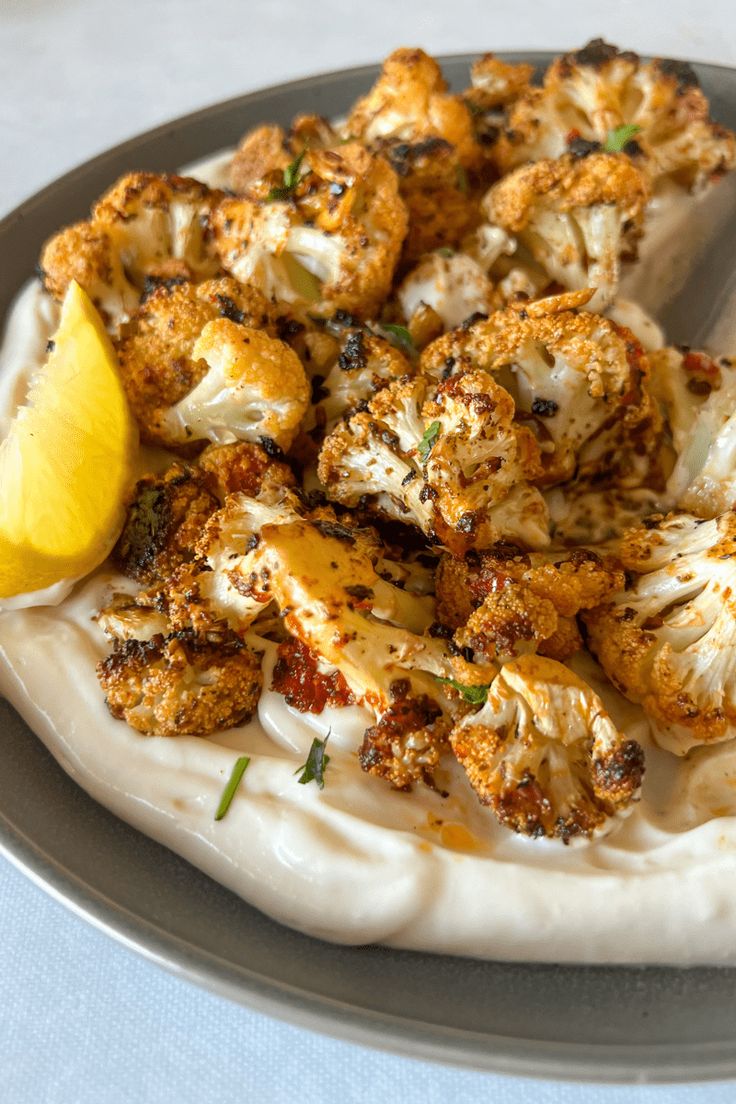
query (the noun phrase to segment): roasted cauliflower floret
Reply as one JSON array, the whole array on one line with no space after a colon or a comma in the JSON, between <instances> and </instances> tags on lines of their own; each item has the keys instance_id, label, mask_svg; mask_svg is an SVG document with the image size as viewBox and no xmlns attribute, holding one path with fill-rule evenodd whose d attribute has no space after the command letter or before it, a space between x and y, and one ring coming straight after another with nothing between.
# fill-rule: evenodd
<instances>
[{"instance_id":1,"label":"roasted cauliflower floret","mask_svg":"<svg viewBox=\"0 0 736 1104\"><path fill-rule=\"evenodd\" d=\"M532 650L562 660L574 654L583 644L574 618L582 610L597 606L624 584L624 575L611 558L603 559L591 550L577 549L562 558L560 553L527 553L515 545L502 542L481 553L474 553L463 560L443 556L436 575L437 615L439 622L456 630L454 640L460 648L468 647L491 659L500 659Z\"/></svg>"},{"instance_id":2,"label":"roasted cauliflower floret","mask_svg":"<svg viewBox=\"0 0 736 1104\"><path fill-rule=\"evenodd\" d=\"M193 389L167 411L162 423L168 441L179 444L205 439L220 443L244 440L255 442L268 440L285 450L292 444L310 402L310 389L301 363L296 355L286 344L262 331L222 318L206 323L192 351L192 360L204 361L209 369Z\"/></svg>"},{"instance_id":3,"label":"roasted cauliflower floret","mask_svg":"<svg viewBox=\"0 0 736 1104\"><path fill-rule=\"evenodd\" d=\"M254 714L261 691L262 679L260 659L236 637L210 645L180 632L166 637L156 636L149 640L128 639L119 644L113 652L98 665L97 672L110 711L115 718L124 720L135 730L150 736L204 736L242 724Z\"/></svg>"},{"instance_id":4,"label":"roasted cauliflower floret","mask_svg":"<svg viewBox=\"0 0 736 1104\"><path fill-rule=\"evenodd\" d=\"M410 791L415 783L420 783L435 789L434 772L440 763L441 757L448 749L447 739L448 725L437 702L425 695L413 696L401 696L387 708L375 725L366 730L359 752L359 759L362 769L387 781L397 790Z\"/></svg>"},{"instance_id":5,"label":"roasted cauliflower floret","mask_svg":"<svg viewBox=\"0 0 736 1104\"><path fill-rule=\"evenodd\" d=\"M555 161L544 160L519 168L494 185L483 200L483 210L490 222L514 234L519 242L548 274L551 280L569 289L595 288L595 293L587 308L598 313L608 307L617 293L621 260L635 258L637 238L641 235L648 192L647 178L622 154L592 153L584 158L567 154Z\"/></svg>"},{"instance_id":6,"label":"roasted cauliflower floret","mask_svg":"<svg viewBox=\"0 0 736 1104\"><path fill-rule=\"evenodd\" d=\"M240 285L229 277L198 284L178 280L155 286L123 328L118 345L118 356L121 376L131 408L136 417L145 441L168 446L176 445L182 437L179 429L173 432L166 426L170 410L196 387L208 372L207 362L194 356L194 348L208 322L223 318L237 324L274 333L275 318L268 303L254 288Z\"/></svg>"},{"instance_id":7,"label":"roasted cauliflower floret","mask_svg":"<svg viewBox=\"0 0 736 1104\"><path fill-rule=\"evenodd\" d=\"M537 434L542 456L543 472L539 481L548 484L563 482L577 473L580 477L632 466L625 447L643 456L658 445L656 410L647 389L648 365L642 349L628 330L594 314L555 309L568 301L566 295L528 305L527 309L507 309L447 334L428 346L421 355L420 368L434 377L479 368L491 374L513 396L518 416Z\"/></svg>"},{"instance_id":8,"label":"roasted cauliflower floret","mask_svg":"<svg viewBox=\"0 0 736 1104\"><path fill-rule=\"evenodd\" d=\"M461 550L514 534L528 544L539 546L547 542L546 516L540 495L527 482L538 472L539 454L532 434L513 423L514 405L509 395L488 374L476 370L438 384L425 375L394 383L383 389L364 411L337 426L325 440L320 454L319 477L334 500L353 506L368 499L379 511L395 519L417 525L430 539Z\"/></svg>"},{"instance_id":9,"label":"roasted cauliflower floret","mask_svg":"<svg viewBox=\"0 0 736 1104\"><path fill-rule=\"evenodd\" d=\"M408 229L402 252L402 268L414 262L425 253L440 247L455 247L481 220L476 189L472 187L462 160L453 146L442 138L431 138L413 143L388 139L378 147L397 174L400 194L406 205L408 213Z\"/></svg>"},{"instance_id":10,"label":"roasted cauliflower floret","mask_svg":"<svg viewBox=\"0 0 736 1104\"><path fill-rule=\"evenodd\" d=\"M307 149L281 174L272 174L251 187L247 196L223 199L213 216L215 245L223 266L239 280L255 285L269 298L315 313L331 313L339 307L365 318L377 313L389 290L407 227L406 210L398 192L397 177L384 159L376 157L355 141L329 149Z\"/></svg>"},{"instance_id":11,"label":"roasted cauliflower floret","mask_svg":"<svg viewBox=\"0 0 736 1104\"><path fill-rule=\"evenodd\" d=\"M679 755L693 747L736 737L736 686L732 671L736 632L736 514L731 510L714 520L706 521L684 514L650 519L643 527L629 531L618 545L617 554L631 576L627 586L601 606L584 614L589 646L612 682L628 699L641 704L650 718L657 743Z\"/></svg>"},{"instance_id":12,"label":"roasted cauliflower floret","mask_svg":"<svg viewBox=\"0 0 736 1104\"><path fill-rule=\"evenodd\" d=\"M736 369L731 359L724 357L714 358L703 352L665 348L651 354L653 391L662 404L676 457L676 462L667 483L667 495L671 504L705 518L713 518L736 505Z\"/></svg>"},{"instance_id":13,"label":"roasted cauliflower floret","mask_svg":"<svg viewBox=\"0 0 736 1104\"><path fill-rule=\"evenodd\" d=\"M465 253L441 250L426 255L405 278L398 289L397 296L405 318L409 323L423 306L431 307L441 320L445 330L453 329L475 314L490 314L499 303L492 282L476 259Z\"/></svg>"},{"instance_id":14,"label":"roasted cauliflower floret","mask_svg":"<svg viewBox=\"0 0 736 1104\"><path fill-rule=\"evenodd\" d=\"M626 153L638 158L655 185L667 178L687 188L697 188L732 167L736 161L736 142L732 133L710 120L708 102L691 67L685 62L659 59L644 64L635 54L595 39L582 49L557 58L547 71L542 89L531 88L517 100L509 115L507 128L498 145L498 158L503 172L530 160L560 157L569 143L606 143L610 135L625 125L638 128L624 147Z\"/></svg>"},{"instance_id":15,"label":"roasted cauliflower floret","mask_svg":"<svg viewBox=\"0 0 736 1104\"><path fill-rule=\"evenodd\" d=\"M327 120L320 117L303 115L296 118L287 132L277 125L263 125L247 133L241 141L230 165L230 184L235 193L245 193L266 176L274 172L283 172L305 148L318 149L336 145L340 138Z\"/></svg>"},{"instance_id":16,"label":"roasted cauliflower floret","mask_svg":"<svg viewBox=\"0 0 736 1104\"><path fill-rule=\"evenodd\" d=\"M278 494L281 488L293 488L297 482L289 465L271 455L262 447L245 441L231 444L209 446L199 455L197 463L199 470L205 473L209 485L216 495L220 503L224 503L228 495L240 493L253 497L267 493Z\"/></svg>"},{"instance_id":17,"label":"roasted cauliflower floret","mask_svg":"<svg viewBox=\"0 0 736 1104\"><path fill-rule=\"evenodd\" d=\"M354 105L345 125L346 134L362 139L366 144L375 146L390 139L410 143L439 138L454 146L461 164L468 170L478 166L480 152L474 136L471 113L461 97L451 94L437 62L420 49L400 48L389 55L384 62L381 73L369 93Z\"/></svg>"},{"instance_id":18,"label":"roasted cauliflower floret","mask_svg":"<svg viewBox=\"0 0 736 1104\"><path fill-rule=\"evenodd\" d=\"M407 356L374 329L361 324L351 317L338 314L317 335L317 349L308 334L305 339L307 349L310 353L308 362L313 371L311 378L313 407L305 422L305 427L329 431L341 417L361 408L380 390L390 382L412 374L415 368Z\"/></svg>"},{"instance_id":19,"label":"roasted cauliflower floret","mask_svg":"<svg viewBox=\"0 0 736 1104\"><path fill-rule=\"evenodd\" d=\"M556 837L567 843L576 836L589 837L603 829L610 818L628 811L639 792L644 768L643 752L639 744L618 731L605 710L602 701L585 682L558 661L527 654L504 665L489 688L487 700L479 712L465 716L450 732L450 743L481 803L489 807L503 826L530 837Z\"/></svg>"},{"instance_id":20,"label":"roasted cauliflower floret","mask_svg":"<svg viewBox=\"0 0 736 1104\"><path fill-rule=\"evenodd\" d=\"M122 177L94 206L89 220L65 229L48 241L42 251L40 262L45 287L56 299L62 299L72 279L80 283L113 329L131 315L148 277L202 279L215 275L220 266L211 244L209 219L213 207L222 196L195 180L174 175L160 175L140 172Z\"/></svg>"},{"instance_id":21,"label":"roasted cauliflower floret","mask_svg":"<svg viewBox=\"0 0 736 1104\"><path fill-rule=\"evenodd\" d=\"M465 92L464 96L474 113L507 107L528 89L534 73L534 66L526 63L511 63L505 62L491 53L486 53L471 65L471 88Z\"/></svg>"},{"instance_id":22,"label":"roasted cauliflower floret","mask_svg":"<svg viewBox=\"0 0 736 1104\"><path fill-rule=\"evenodd\" d=\"M218 507L218 500L211 492L204 474L190 466L175 464L161 477L147 475L136 484L123 529L112 554L113 560L127 576L147 585L168 578L180 565L193 559L195 546L208 519Z\"/></svg>"}]
</instances>

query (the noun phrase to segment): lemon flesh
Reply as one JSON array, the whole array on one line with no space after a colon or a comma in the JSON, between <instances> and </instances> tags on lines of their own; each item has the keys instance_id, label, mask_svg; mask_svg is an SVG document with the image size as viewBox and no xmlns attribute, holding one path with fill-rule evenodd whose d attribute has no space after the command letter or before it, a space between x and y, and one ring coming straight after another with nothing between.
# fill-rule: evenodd
<instances>
[{"instance_id":1,"label":"lemon flesh","mask_svg":"<svg viewBox=\"0 0 736 1104\"><path fill-rule=\"evenodd\" d=\"M125 495L130 484L136 433L119 376L115 352L97 311L79 284L71 283L63 304L59 326L46 364L33 379L24 405L19 409L6 439L0 445L0 598L45 588L60 580L88 573L105 558L121 528Z\"/></svg>"}]
</instances>

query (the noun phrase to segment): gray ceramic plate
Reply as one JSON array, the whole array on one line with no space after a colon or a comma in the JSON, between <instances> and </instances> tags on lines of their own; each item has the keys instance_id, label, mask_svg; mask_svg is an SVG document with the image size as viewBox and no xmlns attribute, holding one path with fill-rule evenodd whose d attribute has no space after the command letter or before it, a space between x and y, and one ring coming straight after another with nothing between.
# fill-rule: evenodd
<instances>
[{"instance_id":1,"label":"gray ceramic plate","mask_svg":"<svg viewBox=\"0 0 736 1104\"><path fill-rule=\"evenodd\" d=\"M90 799L57 766L34 735L5 703L0 702L0 846L8 858L48 891L91 922L163 966L221 994L306 1027L413 1056L506 1073L597 1080L690 1080L736 1076L736 971L723 969L585 968L483 962L367 947L339 947L310 939L274 923L167 850L128 827ZM373 81L377 69L370 67L295 82L227 102L159 128L81 166L25 203L0 224L0 315L34 267L42 241L62 224L84 216L91 201L125 170L168 170L234 143L247 128L263 121L287 122L298 110L338 115ZM718 120L736 127L736 71L702 65L697 68ZM455 57L442 62L454 85L466 84L469 58ZM540 54L523 58L544 66L550 58Z\"/></svg>"}]
</instances>

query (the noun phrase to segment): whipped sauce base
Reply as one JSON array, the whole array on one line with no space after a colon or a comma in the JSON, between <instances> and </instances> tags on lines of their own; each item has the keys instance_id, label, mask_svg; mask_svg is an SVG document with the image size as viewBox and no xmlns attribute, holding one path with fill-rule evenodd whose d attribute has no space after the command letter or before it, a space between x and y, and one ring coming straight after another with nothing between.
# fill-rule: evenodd
<instances>
[{"instance_id":1,"label":"whipped sauce base","mask_svg":"<svg viewBox=\"0 0 736 1104\"><path fill-rule=\"evenodd\" d=\"M93 617L114 591L134 591L134 585L105 565L85 580L59 585L49 604L0 611L0 689L76 783L116 815L163 844L275 919L320 938L343 943L379 942L396 947L508 960L590 963L723 963L736 961L736 741L675 758L652 744L644 716L609 685L589 656L572 664L599 692L615 723L644 746L648 763L640 801L627 818L613 821L608 835L566 846L557 841L523 839L502 828L478 802L458 765L448 761L437 779L449 798L422 787L403 794L361 771L356 753L371 716L359 706L300 715L268 688L276 647L253 636L249 643L264 650L264 689L256 719L209 739L145 737L109 715L94 667L111 649ZM10 318L0 358L0 429L5 430L57 324L55 307L34 282L21 293ZM324 789L298 783L294 773L303 764L314 736L331 733ZM224 820L213 820L222 791L239 754L252 758ZM142 449L141 466L161 466L161 457Z\"/></svg>"}]
</instances>

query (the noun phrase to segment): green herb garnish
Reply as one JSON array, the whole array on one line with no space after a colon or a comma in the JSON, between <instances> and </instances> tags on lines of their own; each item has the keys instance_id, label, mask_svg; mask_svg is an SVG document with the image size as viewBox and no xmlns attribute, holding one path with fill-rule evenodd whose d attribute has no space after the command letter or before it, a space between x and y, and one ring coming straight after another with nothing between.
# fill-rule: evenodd
<instances>
[{"instance_id":1,"label":"green herb garnish","mask_svg":"<svg viewBox=\"0 0 736 1104\"><path fill-rule=\"evenodd\" d=\"M426 428L422 438L418 446L418 454L422 463L426 462L432 449L436 443L440 435L441 423L438 421L434 421Z\"/></svg>"},{"instance_id":2,"label":"green herb garnish","mask_svg":"<svg viewBox=\"0 0 736 1104\"><path fill-rule=\"evenodd\" d=\"M228 782L224 790L214 818L217 821L221 820L227 813L236 791L251 759L247 756L241 756L236 761L234 765Z\"/></svg>"},{"instance_id":3,"label":"green herb garnish","mask_svg":"<svg viewBox=\"0 0 736 1104\"><path fill-rule=\"evenodd\" d=\"M301 770L301 775L298 780L299 784L305 785L314 780L320 789L324 789L324 774L330 759L325 750L330 734L329 730L324 739L314 738L305 763L293 773L298 774Z\"/></svg>"},{"instance_id":4,"label":"green herb garnish","mask_svg":"<svg viewBox=\"0 0 736 1104\"><path fill-rule=\"evenodd\" d=\"M381 323L380 328L395 338L397 343L410 351L415 351L415 346L411 334L407 327L397 324L385 323Z\"/></svg>"},{"instance_id":5,"label":"green herb garnish","mask_svg":"<svg viewBox=\"0 0 736 1104\"><path fill-rule=\"evenodd\" d=\"M445 258L451 258L455 255L455 251L452 248L445 246L436 249L435 252L439 255Z\"/></svg>"},{"instance_id":6,"label":"green herb garnish","mask_svg":"<svg viewBox=\"0 0 736 1104\"><path fill-rule=\"evenodd\" d=\"M467 174L465 168L460 164L456 166L456 183L458 190L465 194L467 194L469 190L469 186Z\"/></svg>"},{"instance_id":7,"label":"green herb garnish","mask_svg":"<svg viewBox=\"0 0 736 1104\"><path fill-rule=\"evenodd\" d=\"M443 684L449 685L459 692L465 701L471 704L482 704L486 702L488 697L489 685L466 685L454 679L436 676L437 681Z\"/></svg>"},{"instance_id":8,"label":"green herb garnish","mask_svg":"<svg viewBox=\"0 0 736 1104\"><path fill-rule=\"evenodd\" d=\"M272 187L266 197L266 202L283 201L291 198L300 179L299 173L306 151L306 146L299 154L283 171L283 182L282 186Z\"/></svg>"},{"instance_id":9,"label":"green herb garnish","mask_svg":"<svg viewBox=\"0 0 736 1104\"><path fill-rule=\"evenodd\" d=\"M604 152L611 153L615 153L624 151L627 144L640 132L642 128L635 124L624 124L608 132L606 140L603 146Z\"/></svg>"}]
</instances>

